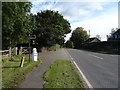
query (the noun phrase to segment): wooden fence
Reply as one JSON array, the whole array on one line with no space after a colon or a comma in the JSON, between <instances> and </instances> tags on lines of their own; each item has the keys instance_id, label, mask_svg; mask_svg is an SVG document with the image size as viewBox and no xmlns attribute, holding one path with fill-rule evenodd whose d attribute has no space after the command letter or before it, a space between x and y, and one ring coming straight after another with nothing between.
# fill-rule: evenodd
<instances>
[{"instance_id":1,"label":"wooden fence","mask_svg":"<svg viewBox=\"0 0 120 90\"><path fill-rule=\"evenodd\" d=\"M12 56L23 54L27 54L28 52L28 47L20 47L18 50L18 47L14 47L14 48L8 50L4 50L0 51L0 52L2 55L2 59L8 58Z\"/></svg>"},{"instance_id":2,"label":"wooden fence","mask_svg":"<svg viewBox=\"0 0 120 90\"><path fill-rule=\"evenodd\" d=\"M9 50L2 50L4 51L0 51L0 52L2 55L2 59L4 59L10 57L10 53Z\"/></svg>"}]
</instances>

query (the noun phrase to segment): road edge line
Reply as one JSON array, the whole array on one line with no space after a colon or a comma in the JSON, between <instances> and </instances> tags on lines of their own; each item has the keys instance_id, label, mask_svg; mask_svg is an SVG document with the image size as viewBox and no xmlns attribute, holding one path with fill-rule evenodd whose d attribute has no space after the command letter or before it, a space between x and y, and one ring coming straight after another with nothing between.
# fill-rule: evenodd
<instances>
[{"instance_id":1,"label":"road edge line","mask_svg":"<svg viewBox=\"0 0 120 90\"><path fill-rule=\"evenodd\" d=\"M66 53L67 51L67 54L70 56L71 60L78 70L84 80L89 88L93 89L92 85L90 83L86 77L81 70L73 59L71 55L70 55L66 49L64 49Z\"/></svg>"},{"instance_id":2,"label":"road edge line","mask_svg":"<svg viewBox=\"0 0 120 90\"><path fill-rule=\"evenodd\" d=\"M93 88L89 81L88 81L86 77L83 73L78 66L74 60L73 62L74 64L80 73L83 79L84 79L87 84L89 88Z\"/></svg>"}]
</instances>

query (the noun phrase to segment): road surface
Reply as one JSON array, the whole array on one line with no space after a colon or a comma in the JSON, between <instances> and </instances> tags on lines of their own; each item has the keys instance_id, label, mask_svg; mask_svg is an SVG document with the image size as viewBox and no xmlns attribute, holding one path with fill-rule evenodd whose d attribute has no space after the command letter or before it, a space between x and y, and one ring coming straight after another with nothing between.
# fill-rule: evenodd
<instances>
[{"instance_id":1,"label":"road surface","mask_svg":"<svg viewBox=\"0 0 120 90\"><path fill-rule=\"evenodd\" d=\"M87 79L94 89L95 88L118 88L118 55L103 54L97 53L86 51L74 49L66 49L69 54L70 54L71 58L75 61L79 68Z\"/></svg>"}]
</instances>

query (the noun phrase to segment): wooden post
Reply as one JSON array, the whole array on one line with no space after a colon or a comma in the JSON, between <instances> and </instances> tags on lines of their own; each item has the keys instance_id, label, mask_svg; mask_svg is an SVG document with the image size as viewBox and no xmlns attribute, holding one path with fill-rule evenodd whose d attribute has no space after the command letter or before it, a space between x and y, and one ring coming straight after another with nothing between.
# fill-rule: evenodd
<instances>
[{"instance_id":1,"label":"wooden post","mask_svg":"<svg viewBox=\"0 0 120 90\"><path fill-rule=\"evenodd\" d=\"M25 57L22 57L20 64L20 67L23 67Z\"/></svg>"},{"instance_id":2,"label":"wooden post","mask_svg":"<svg viewBox=\"0 0 120 90\"><path fill-rule=\"evenodd\" d=\"M11 46L9 49L9 57L11 57Z\"/></svg>"}]
</instances>

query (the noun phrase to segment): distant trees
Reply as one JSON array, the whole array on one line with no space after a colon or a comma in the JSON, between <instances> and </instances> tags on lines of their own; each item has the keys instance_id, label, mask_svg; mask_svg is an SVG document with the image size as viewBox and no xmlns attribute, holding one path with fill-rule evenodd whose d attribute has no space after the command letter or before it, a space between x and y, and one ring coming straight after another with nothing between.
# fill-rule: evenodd
<instances>
[{"instance_id":1,"label":"distant trees","mask_svg":"<svg viewBox=\"0 0 120 90\"><path fill-rule=\"evenodd\" d=\"M110 34L109 35L105 35L107 36L107 40L112 40L113 36L113 34L119 29L117 28L112 28Z\"/></svg>"},{"instance_id":2,"label":"distant trees","mask_svg":"<svg viewBox=\"0 0 120 90\"><path fill-rule=\"evenodd\" d=\"M30 11L32 4L29 2L3 2L2 5L2 40L3 48L9 47L9 46L13 47L17 44L20 43L27 42L27 34L31 32L32 28L30 27L32 27Z\"/></svg>"},{"instance_id":3,"label":"distant trees","mask_svg":"<svg viewBox=\"0 0 120 90\"><path fill-rule=\"evenodd\" d=\"M83 30L85 29L81 27L77 27L72 33L72 35L70 39L70 42L71 40L74 44L75 48L79 48L82 47L82 46L88 38L90 36L88 35L86 30Z\"/></svg>"},{"instance_id":4,"label":"distant trees","mask_svg":"<svg viewBox=\"0 0 120 90\"><path fill-rule=\"evenodd\" d=\"M69 48L74 48L74 45L72 41L68 40L65 44L66 47Z\"/></svg>"},{"instance_id":5,"label":"distant trees","mask_svg":"<svg viewBox=\"0 0 120 90\"><path fill-rule=\"evenodd\" d=\"M69 22L65 19L64 19L62 15L57 12L59 11L46 10L44 11L38 12L36 16L35 14L36 24L36 30L33 31L35 35L37 35L36 43L38 43L40 47L41 46L50 46L56 44L60 44L60 45L64 43L65 40L64 39L65 35L71 32L70 27L71 27Z\"/></svg>"}]
</instances>

